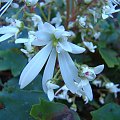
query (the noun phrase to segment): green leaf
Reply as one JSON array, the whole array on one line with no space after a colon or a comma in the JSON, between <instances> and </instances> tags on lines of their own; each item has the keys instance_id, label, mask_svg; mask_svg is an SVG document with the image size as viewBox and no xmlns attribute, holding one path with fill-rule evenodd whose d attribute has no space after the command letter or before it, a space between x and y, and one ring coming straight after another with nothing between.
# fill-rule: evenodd
<instances>
[{"instance_id":1,"label":"green leaf","mask_svg":"<svg viewBox=\"0 0 120 120\"><path fill-rule=\"evenodd\" d=\"M27 63L27 60L19 50L15 49L13 50L6 50L0 51L0 71L7 70L11 70L13 75L14 76L18 76L21 72Z\"/></svg>"},{"instance_id":2,"label":"green leaf","mask_svg":"<svg viewBox=\"0 0 120 120\"><path fill-rule=\"evenodd\" d=\"M109 103L111 104L108 104L95 111L91 112L92 118L93 116L92 120L120 120L120 106L114 103Z\"/></svg>"},{"instance_id":3,"label":"green leaf","mask_svg":"<svg viewBox=\"0 0 120 120\"><path fill-rule=\"evenodd\" d=\"M40 75L38 75L31 83L24 88L24 90L32 90L39 91L43 91L42 86L42 80L41 82L42 76ZM19 81L19 77L15 77L17 78L13 78L9 80L7 80L9 81L4 84L4 88L2 89L5 89L9 91L10 90L17 90L15 89L19 90L20 88L18 81Z\"/></svg>"},{"instance_id":4,"label":"green leaf","mask_svg":"<svg viewBox=\"0 0 120 120\"><path fill-rule=\"evenodd\" d=\"M73 111L69 109L68 108L66 105L59 103L49 102L42 100L41 100L40 104L33 105L32 109L31 110L30 114L34 119L39 120L80 120L80 119L76 112Z\"/></svg>"},{"instance_id":5,"label":"green leaf","mask_svg":"<svg viewBox=\"0 0 120 120\"><path fill-rule=\"evenodd\" d=\"M102 57L107 65L107 66L111 68L115 66L115 65L119 65L119 64L118 60L116 56L117 56L117 53L116 52L112 50L107 48L103 48L99 47L99 52Z\"/></svg>"},{"instance_id":6,"label":"green leaf","mask_svg":"<svg viewBox=\"0 0 120 120\"><path fill-rule=\"evenodd\" d=\"M46 99L46 97L44 93L43 92L31 91L21 90L17 90L14 92L10 92L12 93L5 91L0 92L0 104L4 105L3 106L3 109L0 109L0 118L2 118L2 120L32 120L32 119L29 115L30 110L33 104L34 104L38 103L39 99Z\"/></svg>"}]
</instances>

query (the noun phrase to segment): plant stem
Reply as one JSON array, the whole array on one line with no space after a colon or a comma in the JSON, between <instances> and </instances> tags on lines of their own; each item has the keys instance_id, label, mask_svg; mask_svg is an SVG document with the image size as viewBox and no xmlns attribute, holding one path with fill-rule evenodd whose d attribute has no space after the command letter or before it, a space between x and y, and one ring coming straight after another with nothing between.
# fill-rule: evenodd
<instances>
[{"instance_id":1,"label":"plant stem","mask_svg":"<svg viewBox=\"0 0 120 120\"><path fill-rule=\"evenodd\" d=\"M41 14L45 21L47 21L47 18L44 13L41 6L37 5L41 13Z\"/></svg>"},{"instance_id":2,"label":"plant stem","mask_svg":"<svg viewBox=\"0 0 120 120\"><path fill-rule=\"evenodd\" d=\"M69 18L70 10L70 5L69 0L66 0L66 11L67 11L66 15L66 19L65 28L68 29Z\"/></svg>"},{"instance_id":3,"label":"plant stem","mask_svg":"<svg viewBox=\"0 0 120 120\"><path fill-rule=\"evenodd\" d=\"M54 78L55 79L56 79L60 73L60 68L55 75Z\"/></svg>"},{"instance_id":4,"label":"plant stem","mask_svg":"<svg viewBox=\"0 0 120 120\"><path fill-rule=\"evenodd\" d=\"M49 6L48 13L48 23L50 21L51 15L51 6L49 4L48 8Z\"/></svg>"}]
</instances>

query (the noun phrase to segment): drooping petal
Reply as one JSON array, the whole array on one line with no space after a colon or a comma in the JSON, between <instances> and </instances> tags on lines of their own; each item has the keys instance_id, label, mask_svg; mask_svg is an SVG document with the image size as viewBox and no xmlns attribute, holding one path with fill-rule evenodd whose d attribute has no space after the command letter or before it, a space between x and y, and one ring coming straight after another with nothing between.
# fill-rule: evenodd
<instances>
[{"instance_id":1,"label":"drooping petal","mask_svg":"<svg viewBox=\"0 0 120 120\"><path fill-rule=\"evenodd\" d=\"M13 34L4 34L6 35L2 35L0 38L0 42L1 42L8 39L9 38L15 35Z\"/></svg>"},{"instance_id":2,"label":"drooping petal","mask_svg":"<svg viewBox=\"0 0 120 120\"><path fill-rule=\"evenodd\" d=\"M76 86L74 82L74 77L71 69L69 65L70 61L70 60L68 57L66 60L66 57L65 52L62 52L58 54L58 59L61 72L63 79L65 83L69 90L73 93L75 93L77 89L76 90Z\"/></svg>"},{"instance_id":3,"label":"drooping petal","mask_svg":"<svg viewBox=\"0 0 120 120\"><path fill-rule=\"evenodd\" d=\"M74 44L69 42L70 47L71 45L72 51L71 53L76 54L83 53L86 49L82 47L80 47Z\"/></svg>"},{"instance_id":4,"label":"drooping petal","mask_svg":"<svg viewBox=\"0 0 120 120\"><path fill-rule=\"evenodd\" d=\"M50 53L52 48L51 44L49 44L46 46L35 55L32 59L27 65L22 72L20 78L19 85L20 83L20 88L23 88L27 85L36 77L43 67Z\"/></svg>"},{"instance_id":5,"label":"drooping petal","mask_svg":"<svg viewBox=\"0 0 120 120\"><path fill-rule=\"evenodd\" d=\"M48 89L47 88L46 84L48 80L52 79L54 71L55 64L56 60L56 52L54 48L53 48L47 63L45 68L42 80L42 83L43 89L46 93Z\"/></svg>"},{"instance_id":6,"label":"drooping petal","mask_svg":"<svg viewBox=\"0 0 120 120\"><path fill-rule=\"evenodd\" d=\"M47 92L48 97L51 102L54 98L54 93L53 89L49 89Z\"/></svg>"},{"instance_id":7,"label":"drooping petal","mask_svg":"<svg viewBox=\"0 0 120 120\"><path fill-rule=\"evenodd\" d=\"M72 59L68 53L66 52L65 51L64 55L68 64L69 67L71 71L72 77L73 75L73 77L75 81L78 76L78 70L75 65Z\"/></svg>"},{"instance_id":8,"label":"drooping petal","mask_svg":"<svg viewBox=\"0 0 120 120\"><path fill-rule=\"evenodd\" d=\"M29 42L29 39L25 38L19 38L15 40L15 43L24 43Z\"/></svg>"},{"instance_id":9,"label":"drooping petal","mask_svg":"<svg viewBox=\"0 0 120 120\"><path fill-rule=\"evenodd\" d=\"M91 102L93 100L93 96L92 89L89 83L85 85L84 84L83 89L86 95L89 99Z\"/></svg>"},{"instance_id":10,"label":"drooping petal","mask_svg":"<svg viewBox=\"0 0 120 120\"><path fill-rule=\"evenodd\" d=\"M104 65L98 65L98 66L94 68L95 75L96 74L98 74L102 72L104 68Z\"/></svg>"}]
</instances>

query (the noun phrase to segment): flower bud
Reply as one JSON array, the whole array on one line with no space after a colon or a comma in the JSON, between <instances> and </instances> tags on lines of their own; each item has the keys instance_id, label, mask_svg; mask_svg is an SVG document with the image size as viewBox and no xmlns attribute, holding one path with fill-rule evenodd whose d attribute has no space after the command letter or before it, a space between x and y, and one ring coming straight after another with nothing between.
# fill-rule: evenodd
<instances>
[{"instance_id":1,"label":"flower bud","mask_svg":"<svg viewBox=\"0 0 120 120\"><path fill-rule=\"evenodd\" d=\"M29 6L33 6L39 1L37 0L25 0L26 4Z\"/></svg>"}]
</instances>

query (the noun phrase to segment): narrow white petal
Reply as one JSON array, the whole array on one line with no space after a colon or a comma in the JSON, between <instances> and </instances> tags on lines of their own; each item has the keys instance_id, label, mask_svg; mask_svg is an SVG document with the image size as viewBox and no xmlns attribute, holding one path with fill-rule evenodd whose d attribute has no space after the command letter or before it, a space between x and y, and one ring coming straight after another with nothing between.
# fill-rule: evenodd
<instances>
[{"instance_id":1,"label":"narrow white petal","mask_svg":"<svg viewBox=\"0 0 120 120\"><path fill-rule=\"evenodd\" d=\"M72 51L71 53L76 54L83 53L86 49L82 47L80 47L74 44L69 42L70 47L71 45Z\"/></svg>"},{"instance_id":2,"label":"narrow white petal","mask_svg":"<svg viewBox=\"0 0 120 120\"><path fill-rule=\"evenodd\" d=\"M61 37L64 32L65 31L56 30L54 33L55 37L58 39Z\"/></svg>"},{"instance_id":3,"label":"narrow white petal","mask_svg":"<svg viewBox=\"0 0 120 120\"><path fill-rule=\"evenodd\" d=\"M96 74L98 74L102 72L104 68L104 65L100 65L94 68L95 75Z\"/></svg>"},{"instance_id":4,"label":"narrow white petal","mask_svg":"<svg viewBox=\"0 0 120 120\"><path fill-rule=\"evenodd\" d=\"M65 36L71 36L72 35L71 32L65 31L64 32L62 35Z\"/></svg>"},{"instance_id":5,"label":"narrow white petal","mask_svg":"<svg viewBox=\"0 0 120 120\"><path fill-rule=\"evenodd\" d=\"M55 29L55 27L49 23L45 22L44 25L44 31L48 32L49 33L53 33L53 32Z\"/></svg>"},{"instance_id":6,"label":"narrow white petal","mask_svg":"<svg viewBox=\"0 0 120 120\"><path fill-rule=\"evenodd\" d=\"M62 31L66 31L65 30L64 26L60 26L55 29Z\"/></svg>"},{"instance_id":7,"label":"narrow white petal","mask_svg":"<svg viewBox=\"0 0 120 120\"><path fill-rule=\"evenodd\" d=\"M6 35L2 35L0 38L0 42L1 42L8 39L9 38L15 35L13 34L4 34Z\"/></svg>"},{"instance_id":8,"label":"narrow white petal","mask_svg":"<svg viewBox=\"0 0 120 120\"><path fill-rule=\"evenodd\" d=\"M45 41L50 41L51 35L49 33L41 31L37 31L35 34L38 40Z\"/></svg>"},{"instance_id":9,"label":"narrow white petal","mask_svg":"<svg viewBox=\"0 0 120 120\"><path fill-rule=\"evenodd\" d=\"M39 21L38 26L38 30L40 30L40 31L44 29L44 25L42 21Z\"/></svg>"},{"instance_id":10,"label":"narrow white petal","mask_svg":"<svg viewBox=\"0 0 120 120\"><path fill-rule=\"evenodd\" d=\"M48 44L49 42L50 44L50 41L40 40L37 39L33 41L32 44L32 45L37 46L43 46Z\"/></svg>"},{"instance_id":11,"label":"narrow white petal","mask_svg":"<svg viewBox=\"0 0 120 120\"><path fill-rule=\"evenodd\" d=\"M55 64L56 60L56 52L54 48L53 48L47 63L44 71L42 82L43 89L46 93L47 92L47 88L46 83L48 80L52 79L54 71Z\"/></svg>"},{"instance_id":12,"label":"narrow white petal","mask_svg":"<svg viewBox=\"0 0 120 120\"><path fill-rule=\"evenodd\" d=\"M0 28L0 34L13 33L14 34L18 32L18 28L11 26L4 26Z\"/></svg>"},{"instance_id":13,"label":"narrow white petal","mask_svg":"<svg viewBox=\"0 0 120 120\"><path fill-rule=\"evenodd\" d=\"M54 98L54 91L51 89L50 88L47 92L48 97L51 102Z\"/></svg>"},{"instance_id":14,"label":"narrow white petal","mask_svg":"<svg viewBox=\"0 0 120 120\"><path fill-rule=\"evenodd\" d=\"M71 71L72 77L73 75L73 77L75 81L78 75L78 70L75 65L72 59L68 53L66 52L64 52L64 57L65 57L69 67Z\"/></svg>"},{"instance_id":15,"label":"narrow white petal","mask_svg":"<svg viewBox=\"0 0 120 120\"><path fill-rule=\"evenodd\" d=\"M33 39L32 45L37 46L43 46L49 43L51 39L49 38L51 38L50 34L45 32L39 31L38 31L34 34L36 35L36 39L34 41Z\"/></svg>"},{"instance_id":16,"label":"narrow white petal","mask_svg":"<svg viewBox=\"0 0 120 120\"><path fill-rule=\"evenodd\" d=\"M91 102L93 98L93 96L92 89L89 83L88 84L83 86L83 89L86 95L89 99Z\"/></svg>"},{"instance_id":17,"label":"narrow white petal","mask_svg":"<svg viewBox=\"0 0 120 120\"><path fill-rule=\"evenodd\" d=\"M65 52L62 52L58 54L58 59L61 72L63 79L65 83L69 90L73 93L75 93L77 89L76 90L76 86L74 82L74 77L72 73L72 71L69 65L70 62L69 59L66 59Z\"/></svg>"},{"instance_id":18,"label":"narrow white petal","mask_svg":"<svg viewBox=\"0 0 120 120\"><path fill-rule=\"evenodd\" d=\"M19 38L15 40L15 43L24 43L29 42L29 39L25 38Z\"/></svg>"},{"instance_id":19,"label":"narrow white petal","mask_svg":"<svg viewBox=\"0 0 120 120\"><path fill-rule=\"evenodd\" d=\"M51 44L49 44L46 46L35 55L32 59L27 65L22 72L20 78L19 85L20 83L20 88L23 88L27 85L36 77L43 67L50 53L52 48L50 47L52 47Z\"/></svg>"},{"instance_id":20,"label":"narrow white petal","mask_svg":"<svg viewBox=\"0 0 120 120\"><path fill-rule=\"evenodd\" d=\"M69 43L66 38L60 42L59 41L59 45L63 48L61 49L64 49L65 51L72 52L72 49L70 45L69 44Z\"/></svg>"},{"instance_id":21,"label":"narrow white petal","mask_svg":"<svg viewBox=\"0 0 120 120\"><path fill-rule=\"evenodd\" d=\"M5 1L7 2L0 10L0 12L4 9L9 5L9 1ZM1 1L0 0L0 2L1 2Z\"/></svg>"},{"instance_id":22,"label":"narrow white petal","mask_svg":"<svg viewBox=\"0 0 120 120\"><path fill-rule=\"evenodd\" d=\"M102 15L103 20L104 19L105 19L109 17L110 16L104 13Z\"/></svg>"}]
</instances>

